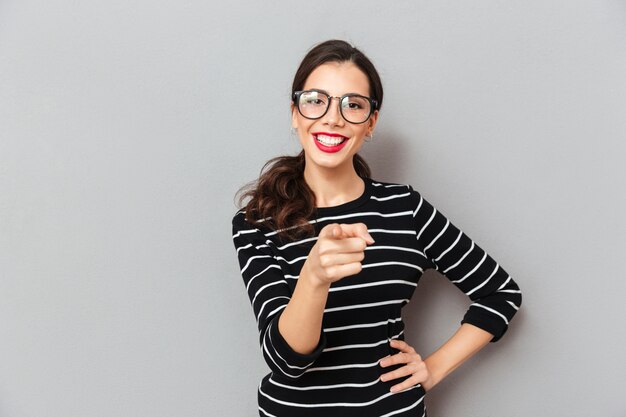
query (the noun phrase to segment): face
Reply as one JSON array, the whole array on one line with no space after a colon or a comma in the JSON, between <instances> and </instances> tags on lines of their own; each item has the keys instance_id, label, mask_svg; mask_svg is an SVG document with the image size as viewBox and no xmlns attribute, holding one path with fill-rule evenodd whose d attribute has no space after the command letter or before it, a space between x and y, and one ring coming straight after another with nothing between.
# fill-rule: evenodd
<instances>
[{"instance_id":1,"label":"face","mask_svg":"<svg viewBox=\"0 0 626 417\"><path fill-rule=\"evenodd\" d=\"M326 114L319 119L311 120L304 117L292 105L292 127L297 129L298 135L305 154L306 166L309 169L313 167L336 170L353 169L353 157L360 149L366 136L372 133L378 117L378 111L373 111L366 123L354 124L346 121L340 113L338 99L332 99L331 104ZM369 97L369 82L366 74L351 62L333 62L320 65L307 78L303 90L315 89L324 91L331 96L339 97L345 94L354 93Z\"/></svg>"}]
</instances>

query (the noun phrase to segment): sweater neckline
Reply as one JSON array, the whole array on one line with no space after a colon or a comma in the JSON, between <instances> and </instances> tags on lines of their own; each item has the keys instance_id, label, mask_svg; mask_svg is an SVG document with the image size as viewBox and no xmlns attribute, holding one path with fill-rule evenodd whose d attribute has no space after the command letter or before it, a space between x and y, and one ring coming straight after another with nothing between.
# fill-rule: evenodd
<instances>
[{"instance_id":1,"label":"sweater neckline","mask_svg":"<svg viewBox=\"0 0 626 417\"><path fill-rule=\"evenodd\" d=\"M316 207L317 216L319 217L338 214L339 213L345 212L358 207L362 205L371 198L372 192L372 186L371 179L366 177L361 177L365 184L363 193L357 198L347 202L335 206L321 207Z\"/></svg>"}]
</instances>

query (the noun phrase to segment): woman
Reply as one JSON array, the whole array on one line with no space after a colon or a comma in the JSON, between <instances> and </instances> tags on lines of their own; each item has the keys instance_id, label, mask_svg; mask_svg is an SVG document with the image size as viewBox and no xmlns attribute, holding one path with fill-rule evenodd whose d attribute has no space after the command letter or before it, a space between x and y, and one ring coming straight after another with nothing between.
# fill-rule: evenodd
<instances>
[{"instance_id":1,"label":"woman","mask_svg":"<svg viewBox=\"0 0 626 417\"><path fill-rule=\"evenodd\" d=\"M233 237L241 268L241 272L257 321L262 353L272 372L262 379L258 392L260 416L292 417L297 416L426 416L424 394L485 345L501 338L522 302L517 284L494 260L409 185L373 181L367 164L357 153L367 138L372 138L384 97L379 75L367 56L344 41L332 40L317 45L306 55L294 77L291 108L292 124L303 148L299 155L274 158L267 163L258 181L239 200L250 200L233 218ZM430 267L442 273L473 300L456 333L425 360L405 340L400 308L407 304L423 272Z\"/></svg>"}]
</instances>

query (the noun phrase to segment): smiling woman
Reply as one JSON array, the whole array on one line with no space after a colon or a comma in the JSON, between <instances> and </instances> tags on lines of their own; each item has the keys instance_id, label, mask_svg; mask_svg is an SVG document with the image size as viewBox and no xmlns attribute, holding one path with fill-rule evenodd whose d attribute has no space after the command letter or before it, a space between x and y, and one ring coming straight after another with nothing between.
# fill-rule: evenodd
<instances>
[{"instance_id":1,"label":"smiling woman","mask_svg":"<svg viewBox=\"0 0 626 417\"><path fill-rule=\"evenodd\" d=\"M264 377L258 389L259 415L271 417L316 416L426 416L425 393L484 346L501 338L521 304L520 289L508 273L489 255L408 184L374 181L368 164L357 154L366 138L373 136L383 98L382 84L374 66L362 52L343 41L331 40L315 46L304 58L292 83L292 127L297 130L302 149L298 156L280 156L267 162L258 181L240 195L240 207L232 219L233 238L244 282L257 322L262 354L272 372ZM423 272L432 267L443 274L472 300L457 332L425 360L405 341L402 308L409 302Z\"/></svg>"}]
</instances>

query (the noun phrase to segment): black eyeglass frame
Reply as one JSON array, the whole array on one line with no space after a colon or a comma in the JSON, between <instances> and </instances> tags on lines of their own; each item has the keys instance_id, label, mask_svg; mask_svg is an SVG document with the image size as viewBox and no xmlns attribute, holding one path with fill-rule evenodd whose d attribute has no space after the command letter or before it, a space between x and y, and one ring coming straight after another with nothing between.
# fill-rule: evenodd
<instances>
[{"instance_id":1,"label":"black eyeglass frame","mask_svg":"<svg viewBox=\"0 0 626 417\"><path fill-rule=\"evenodd\" d=\"M316 120L322 118L328 111L332 102L332 98L335 98L339 99L339 105L346 97L358 97L366 99L369 103L370 107L368 115L364 121L356 123L349 120L344 116L342 107L340 104L339 107L340 113L343 119L349 123L354 124L362 124L368 121L372 114L377 108L378 103L375 99L355 93L350 93L340 96L331 96L323 91L313 89L307 90L295 91L292 96L292 99L299 113L304 117L310 120ZM300 109L299 104L301 95L307 92L316 92L325 95L328 99L328 104L323 114L318 117L309 117L304 115Z\"/></svg>"}]
</instances>

